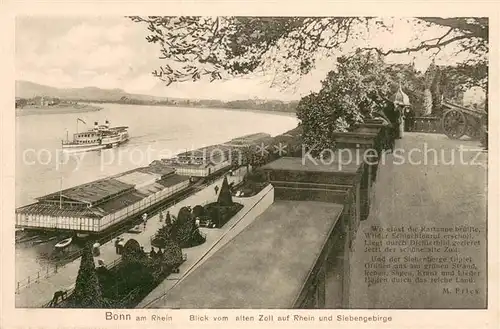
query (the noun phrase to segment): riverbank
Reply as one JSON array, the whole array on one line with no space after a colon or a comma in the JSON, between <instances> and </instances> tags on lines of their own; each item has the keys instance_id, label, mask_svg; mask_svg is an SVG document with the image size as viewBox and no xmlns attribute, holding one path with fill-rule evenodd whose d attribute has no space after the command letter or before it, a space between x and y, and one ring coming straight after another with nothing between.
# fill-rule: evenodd
<instances>
[{"instance_id":1,"label":"riverbank","mask_svg":"<svg viewBox=\"0 0 500 329\"><path fill-rule=\"evenodd\" d=\"M262 113L267 113L288 116L296 117L296 111L287 110L279 109L259 108L247 107L249 108L237 107L230 107L226 106L226 103L222 103L213 105L185 104L175 104L153 103L129 103L117 101L104 102L100 101L87 101L81 100L79 102L97 105L110 104L114 104L128 106L142 106L149 107L153 106L158 107L186 108L195 109L220 110L237 111L245 112Z\"/></svg>"},{"instance_id":2,"label":"riverbank","mask_svg":"<svg viewBox=\"0 0 500 329\"><path fill-rule=\"evenodd\" d=\"M99 111L103 109L103 107L93 105L85 104L67 104L59 106L41 107L25 107L20 109L16 109L16 116L22 116L40 114L60 114L71 113L94 112Z\"/></svg>"}]
</instances>

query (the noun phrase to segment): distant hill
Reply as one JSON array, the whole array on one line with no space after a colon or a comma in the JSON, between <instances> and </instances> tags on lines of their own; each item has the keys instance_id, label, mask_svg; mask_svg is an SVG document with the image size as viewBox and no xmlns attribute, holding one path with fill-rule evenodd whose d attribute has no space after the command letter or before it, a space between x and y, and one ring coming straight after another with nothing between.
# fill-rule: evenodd
<instances>
[{"instance_id":1,"label":"distant hill","mask_svg":"<svg viewBox=\"0 0 500 329\"><path fill-rule=\"evenodd\" d=\"M162 101L168 98L154 96L128 93L120 89L103 89L95 87L75 88L57 88L22 80L20 81L16 81L16 97L23 98L32 98L37 96L56 97L61 99L82 100L86 100L91 101L98 100L110 102L113 101L118 101L124 97L130 99L135 99L141 101Z\"/></svg>"},{"instance_id":2,"label":"distant hill","mask_svg":"<svg viewBox=\"0 0 500 329\"><path fill-rule=\"evenodd\" d=\"M278 100L267 100L253 99L230 101L195 99L187 99L168 97L160 97L148 95L136 94L128 93L120 89L103 89L95 87L73 88L57 88L26 81L16 81L16 98L30 99L38 96L58 98L62 100L68 100L82 102L105 103L133 104L140 105L154 105L181 106L203 108L220 108L250 110L257 110L283 112L294 112L298 101L285 102Z\"/></svg>"}]
</instances>

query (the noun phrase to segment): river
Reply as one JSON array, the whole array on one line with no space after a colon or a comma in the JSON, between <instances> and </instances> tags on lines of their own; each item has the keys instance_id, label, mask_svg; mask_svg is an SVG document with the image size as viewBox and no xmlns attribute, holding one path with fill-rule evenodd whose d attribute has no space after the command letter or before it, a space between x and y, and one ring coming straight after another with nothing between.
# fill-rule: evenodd
<instances>
[{"instance_id":1,"label":"river","mask_svg":"<svg viewBox=\"0 0 500 329\"><path fill-rule=\"evenodd\" d=\"M235 137L258 132L265 132L274 136L296 127L298 121L294 114L282 113L235 110L126 105L116 104L98 104L104 109L96 112L49 114L38 114L16 117L16 207L35 202L35 198L57 191L61 188L67 188L135 168L147 165L156 159L170 157L180 152L206 146L225 142ZM65 156L60 151L61 141L76 132L78 117L86 123L78 122L78 132L92 128L95 121L102 124L109 119L111 126L129 126L130 142L117 148ZM20 279L43 268L48 260L43 256L50 252L51 247L40 246L31 248L16 247L16 277Z\"/></svg>"}]
</instances>

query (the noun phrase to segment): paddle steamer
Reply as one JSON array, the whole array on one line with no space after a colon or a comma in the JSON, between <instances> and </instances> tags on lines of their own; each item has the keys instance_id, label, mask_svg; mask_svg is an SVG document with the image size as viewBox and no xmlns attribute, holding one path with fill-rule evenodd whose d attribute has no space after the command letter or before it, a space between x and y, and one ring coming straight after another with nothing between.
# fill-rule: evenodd
<instances>
[{"instance_id":1,"label":"paddle steamer","mask_svg":"<svg viewBox=\"0 0 500 329\"><path fill-rule=\"evenodd\" d=\"M107 119L104 125L99 125L97 121L94 124L94 128L87 131L73 134L73 140L69 140L68 136L62 142L62 149L66 152L82 152L98 150L108 148L116 147L121 144L129 140L128 127L124 126L110 127L110 123ZM82 119L77 119L77 127L78 125L78 121L85 123Z\"/></svg>"}]
</instances>

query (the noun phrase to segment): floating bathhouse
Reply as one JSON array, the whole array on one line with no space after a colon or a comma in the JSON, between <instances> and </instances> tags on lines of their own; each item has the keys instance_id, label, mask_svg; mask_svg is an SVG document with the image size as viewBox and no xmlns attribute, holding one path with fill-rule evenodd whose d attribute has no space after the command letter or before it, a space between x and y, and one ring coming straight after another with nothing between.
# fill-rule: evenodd
<instances>
[{"instance_id":1,"label":"floating bathhouse","mask_svg":"<svg viewBox=\"0 0 500 329\"><path fill-rule=\"evenodd\" d=\"M167 166L156 164L146 167L138 168L127 172L60 191L38 198L36 203L16 209L16 227L23 228L51 230L68 230L80 232L98 233L118 224L131 217L185 189L189 186L189 177L176 174L175 169Z\"/></svg>"},{"instance_id":2,"label":"floating bathhouse","mask_svg":"<svg viewBox=\"0 0 500 329\"><path fill-rule=\"evenodd\" d=\"M155 162L158 163L162 163L171 167L175 168L177 174L193 177L207 177L221 170L228 168L232 165L230 158L231 157L230 148L220 145L214 145L178 154L174 159L163 159Z\"/></svg>"}]
</instances>

